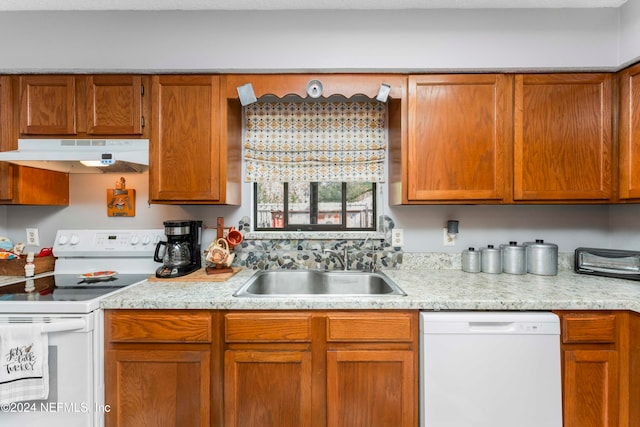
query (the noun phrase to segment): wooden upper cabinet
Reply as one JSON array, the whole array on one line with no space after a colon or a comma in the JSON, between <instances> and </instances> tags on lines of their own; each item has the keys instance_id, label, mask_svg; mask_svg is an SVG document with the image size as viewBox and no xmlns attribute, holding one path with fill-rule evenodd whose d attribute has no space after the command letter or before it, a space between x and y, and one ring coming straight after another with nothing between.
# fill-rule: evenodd
<instances>
[{"instance_id":1,"label":"wooden upper cabinet","mask_svg":"<svg viewBox=\"0 0 640 427\"><path fill-rule=\"evenodd\" d=\"M240 168L240 140L235 138L235 148L231 149L221 142L220 76L204 75L191 75L187 76L165 75L152 77L152 109L153 121L150 146L150 201L161 203L226 204L238 203L240 196L239 174Z\"/></svg>"},{"instance_id":2,"label":"wooden upper cabinet","mask_svg":"<svg viewBox=\"0 0 640 427\"><path fill-rule=\"evenodd\" d=\"M44 75L42 76L24 76L20 78L21 103L20 108L20 133L30 135L71 135L76 134L76 77L71 75Z\"/></svg>"},{"instance_id":3,"label":"wooden upper cabinet","mask_svg":"<svg viewBox=\"0 0 640 427\"><path fill-rule=\"evenodd\" d=\"M97 75L86 77L86 102L87 134L114 135L138 135L143 133L142 104L143 88L141 76L115 75Z\"/></svg>"},{"instance_id":4,"label":"wooden upper cabinet","mask_svg":"<svg viewBox=\"0 0 640 427\"><path fill-rule=\"evenodd\" d=\"M640 64L639 64L619 72L620 98L619 122L619 199L640 199Z\"/></svg>"},{"instance_id":5,"label":"wooden upper cabinet","mask_svg":"<svg viewBox=\"0 0 640 427\"><path fill-rule=\"evenodd\" d=\"M50 205L67 206L69 202L69 175L65 173L15 165L7 162L0 162L0 204L31 205ZM0 151L16 150L18 137L15 122L16 117L13 113L14 97L14 89L16 85L16 78L8 76L0 76Z\"/></svg>"},{"instance_id":6,"label":"wooden upper cabinet","mask_svg":"<svg viewBox=\"0 0 640 427\"><path fill-rule=\"evenodd\" d=\"M408 134L408 147L406 151L407 189L407 203L472 201L501 202L505 197L505 164L510 135L511 76L497 74L464 75L425 75L409 77Z\"/></svg>"},{"instance_id":7,"label":"wooden upper cabinet","mask_svg":"<svg viewBox=\"0 0 640 427\"><path fill-rule=\"evenodd\" d=\"M144 132L144 116L143 77L138 75L39 75L39 76L20 76L20 135L89 137L96 136L115 136L126 135L139 138Z\"/></svg>"},{"instance_id":8,"label":"wooden upper cabinet","mask_svg":"<svg viewBox=\"0 0 640 427\"><path fill-rule=\"evenodd\" d=\"M607 73L582 73L578 74L545 74L517 75L515 83L514 176L514 201L607 202L612 198L612 129L613 125L612 106L612 75Z\"/></svg>"}]
</instances>

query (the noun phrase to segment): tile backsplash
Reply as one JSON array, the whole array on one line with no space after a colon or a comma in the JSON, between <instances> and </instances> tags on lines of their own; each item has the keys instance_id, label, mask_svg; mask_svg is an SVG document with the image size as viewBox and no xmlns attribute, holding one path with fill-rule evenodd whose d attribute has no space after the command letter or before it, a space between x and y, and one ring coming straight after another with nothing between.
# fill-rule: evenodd
<instances>
[{"instance_id":1,"label":"tile backsplash","mask_svg":"<svg viewBox=\"0 0 640 427\"><path fill-rule=\"evenodd\" d=\"M245 237L242 243L234 248L236 254L234 265L260 270L279 269L342 269L340 258L346 248L348 252L348 269L359 270L370 268L375 262L376 268L396 268L402 261L403 252L391 246L391 231L394 227L394 221L387 216L381 216L379 222L381 228L380 232L362 234L363 238L357 238L355 233L344 233L346 238L336 239L336 232L329 233L315 232L312 239L307 237L292 238L296 233L286 233L270 232L261 236L257 233L250 233L250 218L245 216L241 220L238 227Z\"/></svg>"},{"instance_id":2,"label":"tile backsplash","mask_svg":"<svg viewBox=\"0 0 640 427\"><path fill-rule=\"evenodd\" d=\"M256 233L250 232L250 218L245 216L239 221L238 229L245 236L243 242L234 248L236 255L233 265L258 270L289 269L320 269L331 270L344 268L339 259L347 248L349 256L348 267L352 270L361 270L370 268L373 264L379 269L431 269L435 270L448 269L457 270L461 269L461 253L432 252L422 253L407 253L391 246L391 231L395 225L389 216L381 216L379 223L381 227L379 232L362 234L362 238L353 237L359 235L352 233L344 233L345 238L335 239L336 233L314 233L312 239L306 234L299 233L301 237L294 237L297 233L282 232ZM558 253L558 270L571 271L573 267L573 253Z\"/></svg>"}]
</instances>

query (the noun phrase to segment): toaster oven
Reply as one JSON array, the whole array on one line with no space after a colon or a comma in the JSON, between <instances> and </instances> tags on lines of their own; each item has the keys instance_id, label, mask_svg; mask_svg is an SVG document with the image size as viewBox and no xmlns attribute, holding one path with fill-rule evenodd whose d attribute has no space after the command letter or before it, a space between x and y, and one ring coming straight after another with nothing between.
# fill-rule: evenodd
<instances>
[{"instance_id":1,"label":"toaster oven","mask_svg":"<svg viewBox=\"0 0 640 427\"><path fill-rule=\"evenodd\" d=\"M575 251L575 259L574 264L576 273L634 280L640 280L640 251L608 249L590 248L579 247Z\"/></svg>"}]
</instances>

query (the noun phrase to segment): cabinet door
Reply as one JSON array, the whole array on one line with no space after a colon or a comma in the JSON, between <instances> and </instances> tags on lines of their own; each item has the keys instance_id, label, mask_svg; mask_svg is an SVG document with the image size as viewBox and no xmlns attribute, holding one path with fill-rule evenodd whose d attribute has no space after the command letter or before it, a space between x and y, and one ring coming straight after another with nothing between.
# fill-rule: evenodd
<instances>
[{"instance_id":1,"label":"cabinet door","mask_svg":"<svg viewBox=\"0 0 640 427\"><path fill-rule=\"evenodd\" d=\"M619 195L620 199L640 199L640 64L620 72L620 77L619 144L619 158L620 174Z\"/></svg>"},{"instance_id":2,"label":"cabinet door","mask_svg":"<svg viewBox=\"0 0 640 427\"><path fill-rule=\"evenodd\" d=\"M69 204L69 179L68 174L59 172L14 165L7 162L0 162L0 204L50 205L65 206ZM13 105L13 80L18 80L7 76L0 76L0 151L12 150L17 148L17 132L14 124Z\"/></svg>"},{"instance_id":3,"label":"cabinet door","mask_svg":"<svg viewBox=\"0 0 640 427\"><path fill-rule=\"evenodd\" d=\"M611 198L612 116L612 93L611 74L560 74L516 75L515 94L514 164L514 201L607 201Z\"/></svg>"},{"instance_id":4,"label":"cabinet door","mask_svg":"<svg viewBox=\"0 0 640 427\"><path fill-rule=\"evenodd\" d=\"M510 142L511 77L494 74L478 75L443 75L409 76L409 127L407 169L408 197L409 202L426 201L499 201L505 197L505 180L506 144Z\"/></svg>"},{"instance_id":5,"label":"cabinet door","mask_svg":"<svg viewBox=\"0 0 640 427\"><path fill-rule=\"evenodd\" d=\"M12 138L11 125L13 123L11 111L12 111L11 81L9 76L0 76L0 150L5 151L13 148L10 143ZM0 200L11 200L13 196L11 177L11 167L9 163L5 162L0 162Z\"/></svg>"},{"instance_id":6,"label":"cabinet door","mask_svg":"<svg viewBox=\"0 0 640 427\"><path fill-rule=\"evenodd\" d=\"M96 75L86 77L86 102L87 134L110 135L142 135L142 80L140 76L118 75Z\"/></svg>"},{"instance_id":7,"label":"cabinet door","mask_svg":"<svg viewBox=\"0 0 640 427\"><path fill-rule=\"evenodd\" d=\"M107 350L106 372L106 403L110 405L110 410L106 415L106 427L156 427L160 426L203 427L210 427L211 390L210 377L210 351L166 350L140 350Z\"/></svg>"},{"instance_id":8,"label":"cabinet door","mask_svg":"<svg viewBox=\"0 0 640 427\"><path fill-rule=\"evenodd\" d=\"M332 427L348 426L353 427L415 427L416 394L414 390L415 371L413 351L401 350L334 350L327 353L327 426Z\"/></svg>"},{"instance_id":9,"label":"cabinet door","mask_svg":"<svg viewBox=\"0 0 640 427\"><path fill-rule=\"evenodd\" d=\"M310 427L312 422L312 376L311 355L310 351L270 351L230 350L225 352L225 384L224 388L225 427Z\"/></svg>"},{"instance_id":10,"label":"cabinet door","mask_svg":"<svg viewBox=\"0 0 640 427\"><path fill-rule=\"evenodd\" d=\"M618 387L619 370L618 365L618 352L611 350L564 350L564 357L563 396L564 404L564 427L618 427L619 396Z\"/></svg>"},{"instance_id":11,"label":"cabinet door","mask_svg":"<svg viewBox=\"0 0 640 427\"><path fill-rule=\"evenodd\" d=\"M57 75L53 76L20 76L21 105L20 110L20 134L29 135L72 135L76 133L76 116L75 77L71 75Z\"/></svg>"},{"instance_id":12,"label":"cabinet door","mask_svg":"<svg viewBox=\"0 0 640 427\"><path fill-rule=\"evenodd\" d=\"M215 202L220 200L220 193L219 98L219 76L197 76L153 76L152 81L152 96L153 122L150 146L150 201L179 202Z\"/></svg>"}]
</instances>

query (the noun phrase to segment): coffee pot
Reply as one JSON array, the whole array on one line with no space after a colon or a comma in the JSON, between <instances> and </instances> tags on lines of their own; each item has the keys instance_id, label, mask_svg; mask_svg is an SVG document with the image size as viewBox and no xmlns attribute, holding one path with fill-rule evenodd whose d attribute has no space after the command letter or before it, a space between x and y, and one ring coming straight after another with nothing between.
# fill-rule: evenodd
<instances>
[{"instance_id":1,"label":"coffee pot","mask_svg":"<svg viewBox=\"0 0 640 427\"><path fill-rule=\"evenodd\" d=\"M167 278L184 276L201 268L201 256L200 252L202 221L173 220L169 221L164 221L165 233L167 240L158 242L154 255L154 261L164 264L156 270L156 277L163 278Z\"/></svg>"}]
</instances>

